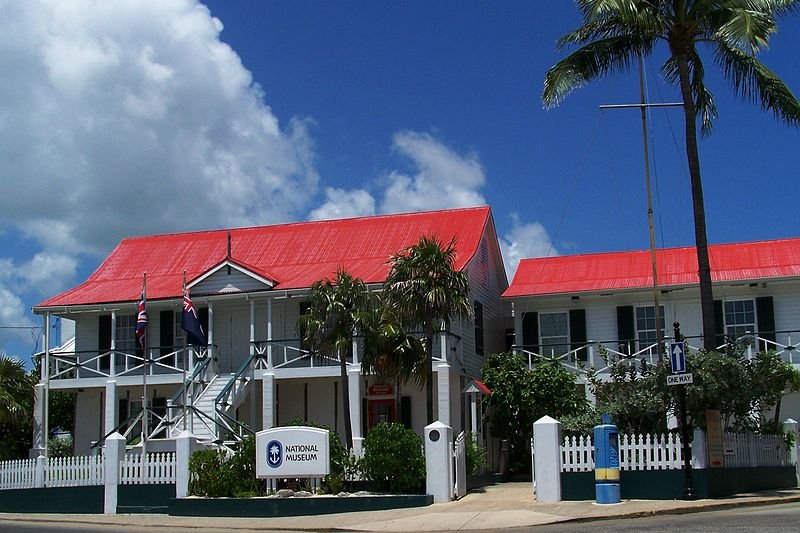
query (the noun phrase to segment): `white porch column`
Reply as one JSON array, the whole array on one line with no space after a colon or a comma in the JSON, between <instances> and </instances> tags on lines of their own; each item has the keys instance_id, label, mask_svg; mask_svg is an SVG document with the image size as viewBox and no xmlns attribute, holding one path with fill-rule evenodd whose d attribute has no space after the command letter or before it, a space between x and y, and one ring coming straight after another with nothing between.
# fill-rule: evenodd
<instances>
[{"instance_id":1,"label":"white porch column","mask_svg":"<svg viewBox=\"0 0 800 533\"><path fill-rule=\"evenodd\" d=\"M272 372L268 371L262 374L262 430L270 429L276 426L275 407L275 376Z\"/></svg>"},{"instance_id":2,"label":"white porch column","mask_svg":"<svg viewBox=\"0 0 800 533\"><path fill-rule=\"evenodd\" d=\"M105 384L105 405L104 428L104 434L106 434L117 426L117 384L116 380L108 380Z\"/></svg>"},{"instance_id":3,"label":"white porch column","mask_svg":"<svg viewBox=\"0 0 800 533\"><path fill-rule=\"evenodd\" d=\"M478 438L479 438L478 423L478 419L477 412L478 414L477 403L478 395L474 393L469 394L470 412L470 432Z\"/></svg>"},{"instance_id":4,"label":"white porch column","mask_svg":"<svg viewBox=\"0 0 800 533\"><path fill-rule=\"evenodd\" d=\"M29 452L29 458L34 459L45 453L44 432L44 426L43 422L44 412L45 383L37 383L34 389L34 407L33 411L34 417L33 423L32 446Z\"/></svg>"},{"instance_id":5,"label":"white porch column","mask_svg":"<svg viewBox=\"0 0 800 533\"><path fill-rule=\"evenodd\" d=\"M437 420L448 426L451 426L450 419L450 366L444 362L436 363L437 391L437 395L438 415Z\"/></svg>"},{"instance_id":6,"label":"white porch column","mask_svg":"<svg viewBox=\"0 0 800 533\"><path fill-rule=\"evenodd\" d=\"M269 369L273 369L272 352L272 346L271 342L273 338L273 320L272 309L273 299L268 297L267 302L267 365Z\"/></svg>"},{"instance_id":7,"label":"white porch column","mask_svg":"<svg viewBox=\"0 0 800 533\"><path fill-rule=\"evenodd\" d=\"M44 374L44 391L42 402L42 433L44 453L44 457L48 457L49 415L49 393L50 371L50 345L51 341L50 332L50 313L46 312L44 318L44 339L45 349L44 360L42 366Z\"/></svg>"},{"instance_id":8,"label":"white porch column","mask_svg":"<svg viewBox=\"0 0 800 533\"><path fill-rule=\"evenodd\" d=\"M255 349L254 340L255 342L256 318L255 301L251 299L249 303L250 303L250 342L249 353L251 357L255 355Z\"/></svg>"},{"instance_id":9,"label":"white porch column","mask_svg":"<svg viewBox=\"0 0 800 533\"><path fill-rule=\"evenodd\" d=\"M363 437L362 432L362 418L361 405L362 401L361 380L361 376L360 367L349 367L348 372L349 406L351 422L351 430L354 443Z\"/></svg>"},{"instance_id":10,"label":"white porch column","mask_svg":"<svg viewBox=\"0 0 800 533\"><path fill-rule=\"evenodd\" d=\"M561 424L556 420L546 415L533 423L533 431L535 447L534 456L535 485L536 499L540 502L561 502L561 496Z\"/></svg>"},{"instance_id":11,"label":"white porch column","mask_svg":"<svg viewBox=\"0 0 800 533\"><path fill-rule=\"evenodd\" d=\"M113 377L115 374L116 359L115 355L116 345L116 330L117 332L116 323L116 311L112 311L111 316L111 338L110 345L109 368L109 376ZM143 366L143 373L147 370L146 366Z\"/></svg>"}]
</instances>

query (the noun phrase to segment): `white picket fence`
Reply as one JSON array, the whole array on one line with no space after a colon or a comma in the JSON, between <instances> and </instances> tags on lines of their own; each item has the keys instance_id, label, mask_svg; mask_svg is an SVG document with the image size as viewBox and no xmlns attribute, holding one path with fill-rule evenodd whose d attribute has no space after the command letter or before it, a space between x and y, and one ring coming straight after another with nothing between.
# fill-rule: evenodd
<instances>
[{"instance_id":1,"label":"white picket fence","mask_svg":"<svg viewBox=\"0 0 800 533\"><path fill-rule=\"evenodd\" d=\"M670 470L683 468L682 444L679 436L674 434L660 435L619 435L619 466L621 470ZM724 438L724 466L731 468L762 467L769 466L788 466L792 464L790 453L782 436L778 435L740 434L725 433ZM566 437L561 447L562 461L562 472L585 472L594 470L594 449L591 436ZM705 468L706 464L698 464L694 461L694 468ZM701 457L706 457L704 450Z\"/></svg>"},{"instance_id":2,"label":"white picket fence","mask_svg":"<svg viewBox=\"0 0 800 533\"><path fill-rule=\"evenodd\" d=\"M791 465L790 452L783 437L778 435L738 434L725 433L723 439L724 461L725 467L753 467L776 466L786 466Z\"/></svg>"},{"instance_id":3,"label":"white picket fence","mask_svg":"<svg viewBox=\"0 0 800 533\"><path fill-rule=\"evenodd\" d=\"M0 462L0 489L25 489L34 487L36 479L36 459L29 459L27 460L15 460Z\"/></svg>"},{"instance_id":4,"label":"white picket fence","mask_svg":"<svg viewBox=\"0 0 800 533\"><path fill-rule=\"evenodd\" d=\"M105 472L105 458L101 455L57 458L21 460L0 462L0 490L21 489L40 487L72 487L104 484ZM176 454L172 452L148 454L145 461L140 454L127 453L120 464L120 484L174 484L176 480Z\"/></svg>"},{"instance_id":5,"label":"white picket fence","mask_svg":"<svg viewBox=\"0 0 800 533\"><path fill-rule=\"evenodd\" d=\"M159 453L147 454L146 460L141 454L128 453L120 463L120 484L174 484L176 480L176 454L172 451Z\"/></svg>"},{"instance_id":6,"label":"white picket fence","mask_svg":"<svg viewBox=\"0 0 800 533\"><path fill-rule=\"evenodd\" d=\"M45 487L68 487L98 485L104 484L104 457L99 456L86 456L66 457L48 458L45 477Z\"/></svg>"}]
</instances>

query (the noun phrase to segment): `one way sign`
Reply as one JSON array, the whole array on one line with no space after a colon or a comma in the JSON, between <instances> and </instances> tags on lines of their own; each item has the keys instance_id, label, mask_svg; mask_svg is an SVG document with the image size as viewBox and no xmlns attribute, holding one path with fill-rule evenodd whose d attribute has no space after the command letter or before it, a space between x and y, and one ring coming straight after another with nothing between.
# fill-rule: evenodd
<instances>
[{"instance_id":1,"label":"one way sign","mask_svg":"<svg viewBox=\"0 0 800 533\"><path fill-rule=\"evenodd\" d=\"M686 371L685 352L685 346L683 342L673 342L669 344L669 349L671 361L672 373L675 374L683 373Z\"/></svg>"}]
</instances>

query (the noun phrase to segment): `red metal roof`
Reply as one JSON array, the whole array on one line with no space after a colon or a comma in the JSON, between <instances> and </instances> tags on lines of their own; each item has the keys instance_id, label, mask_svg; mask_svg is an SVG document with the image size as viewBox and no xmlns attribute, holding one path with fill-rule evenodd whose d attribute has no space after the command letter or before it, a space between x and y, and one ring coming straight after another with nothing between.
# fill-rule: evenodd
<instances>
[{"instance_id":1,"label":"red metal roof","mask_svg":"<svg viewBox=\"0 0 800 533\"><path fill-rule=\"evenodd\" d=\"M502 296L509 297L566 294L593 291L606 291L652 287L652 273L650 250L634 251L525 259L521 261L511 284ZM753 281L774 278L800 277L800 239L778 240L716 245L709 245L709 252L713 282ZM698 285L698 270L695 247L656 250L658 283L661 287Z\"/></svg>"},{"instance_id":2,"label":"red metal roof","mask_svg":"<svg viewBox=\"0 0 800 533\"><path fill-rule=\"evenodd\" d=\"M383 283L388 272L387 259L393 254L418 241L421 235L437 237L445 243L454 237L457 253L456 268L462 270L477 251L484 229L492 216L489 206L449 210L278 225L130 238L123 240L85 282L36 306L37 308L133 301L138 300L142 285L143 273L147 273L147 299L175 298L180 297L184 270L189 281L201 275L227 258L227 234L231 234L231 258L260 276L276 281L275 290L307 288L322 277L335 277L336 270L341 267L368 283Z\"/></svg>"}]
</instances>

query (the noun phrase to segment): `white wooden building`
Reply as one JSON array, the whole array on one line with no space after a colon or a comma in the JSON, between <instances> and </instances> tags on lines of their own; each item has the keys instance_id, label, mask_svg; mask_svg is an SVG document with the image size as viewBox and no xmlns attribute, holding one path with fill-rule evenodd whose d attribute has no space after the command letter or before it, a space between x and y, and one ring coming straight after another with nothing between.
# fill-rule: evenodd
<instances>
[{"instance_id":1,"label":"white wooden building","mask_svg":"<svg viewBox=\"0 0 800 533\"><path fill-rule=\"evenodd\" d=\"M340 370L335 357L309 354L299 339L296 323L312 283L343 268L379 291L387 273L389 256L429 235L447 243L454 237L457 251L456 267L468 274L476 318L457 321L438 336L434 350L434 388L437 418L459 431L469 424L462 388L479 374L485 355L504 350L504 303L499 296L508 286L490 208L473 208L131 238L123 240L85 282L34 307L46 323L58 316L75 322L75 341L71 350L45 353L45 374L36 392L40 399L54 389L78 392L74 453L85 454L115 428L132 439L143 432L141 409L144 393L154 413L146 421L147 451L171 447L172 438L186 428L205 441L220 441L238 433L273 427L297 417L331 427L343 434L343 409L349 409L356 446L370 426L382 420L400 421L421 434L425 421L425 394L410 384L397 388L362 372L359 359L361 339L356 339L355 357L348 362L350 405L342 405L339 383ZM184 272L192 301L208 334L208 347L188 347L180 325ZM146 272L147 353L136 347L136 313ZM34 439L34 451L43 447L41 432ZM40 428L44 409L38 408L36 423Z\"/></svg>"},{"instance_id":2,"label":"white wooden building","mask_svg":"<svg viewBox=\"0 0 800 533\"><path fill-rule=\"evenodd\" d=\"M602 368L600 345L613 357L633 356L656 361L656 325L651 254L643 251L575 255L522 260L504 297L514 302L515 350L527 357L557 357L580 374L580 364ZM752 350L773 349L797 367L800 363L800 238L709 246L718 346L728 337L749 338ZM694 247L656 250L658 291L661 329L668 340L672 336L673 323L677 322L690 347L697 349L703 346L696 252ZM781 418L792 417L800 421L800 394L792 394L783 399Z\"/></svg>"}]
</instances>

